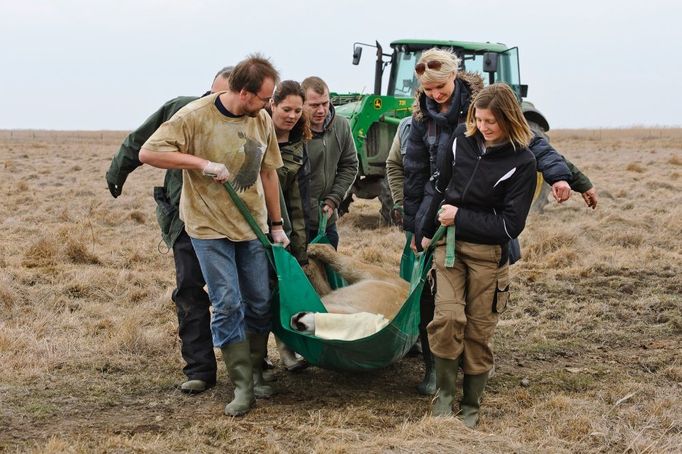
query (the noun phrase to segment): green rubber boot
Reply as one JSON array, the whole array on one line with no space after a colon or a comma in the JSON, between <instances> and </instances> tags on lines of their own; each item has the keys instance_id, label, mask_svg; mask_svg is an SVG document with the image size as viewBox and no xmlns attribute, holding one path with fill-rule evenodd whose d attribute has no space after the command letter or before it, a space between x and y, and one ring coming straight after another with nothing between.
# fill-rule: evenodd
<instances>
[{"instance_id":1,"label":"green rubber boot","mask_svg":"<svg viewBox=\"0 0 682 454\"><path fill-rule=\"evenodd\" d=\"M463 380L463 397L460 406L460 412L458 416L463 421L464 425L470 428L474 428L478 424L481 398L489 376L489 372L478 375L469 375L465 374Z\"/></svg>"},{"instance_id":2,"label":"green rubber boot","mask_svg":"<svg viewBox=\"0 0 682 454\"><path fill-rule=\"evenodd\" d=\"M221 348L223 359L226 365L229 376L234 386L234 399L225 406L224 413L229 416L240 416L248 412L255 402L253 383L253 370L248 339L237 343L229 344Z\"/></svg>"},{"instance_id":3,"label":"green rubber boot","mask_svg":"<svg viewBox=\"0 0 682 454\"><path fill-rule=\"evenodd\" d=\"M454 360L441 358L433 355L435 370L437 391L435 400L432 411L432 416L452 416L453 412L452 408L454 400L457 375L459 364L459 358Z\"/></svg>"},{"instance_id":4,"label":"green rubber boot","mask_svg":"<svg viewBox=\"0 0 682 454\"><path fill-rule=\"evenodd\" d=\"M263 375L263 361L267 354L267 345L269 333L267 334L260 334L252 332L248 332L247 335L250 346L250 352L253 371L253 386L255 398L271 398L275 393L273 387L267 383Z\"/></svg>"}]
</instances>

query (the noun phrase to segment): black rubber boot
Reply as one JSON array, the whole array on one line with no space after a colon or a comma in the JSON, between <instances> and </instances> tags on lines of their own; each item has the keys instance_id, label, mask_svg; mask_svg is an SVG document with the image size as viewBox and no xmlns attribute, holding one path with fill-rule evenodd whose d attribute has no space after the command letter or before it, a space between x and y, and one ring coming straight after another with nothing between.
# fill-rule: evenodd
<instances>
[{"instance_id":1,"label":"black rubber boot","mask_svg":"<svg viewBox=\"0 0 682 454\"><path fill-rule=\"evenodd\" d=\"M432 395L436 393L437 386L436 385L436 372L435 372L433 356L430 350L428 339L428 335L425 329L423 330L420 329L420 335L421 347L424 363L425 372L423 380L416 387L419 394L424 395Z\"/></svg>"}]
</instances>

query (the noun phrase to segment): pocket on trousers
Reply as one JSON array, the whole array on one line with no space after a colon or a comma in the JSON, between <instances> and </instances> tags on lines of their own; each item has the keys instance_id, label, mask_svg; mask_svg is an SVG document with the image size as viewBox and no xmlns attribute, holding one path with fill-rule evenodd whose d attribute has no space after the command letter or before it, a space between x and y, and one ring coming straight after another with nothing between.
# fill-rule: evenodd
<instances>
[{"instance_id":1,"label":"pocket on trousers","mask_svg":"<svg viewBox=\"0 0 682 454\"><path fill-rule=\"evenodd\" d=\"M156 213L158 222L164 235L168 235L171 229L172 223L177 213L177 208L171 204L166 191L164 187L154 187L154 198L157 204Z\"/></svg>"},{"instance_id":2,"label":"pocket on trousers","mask_svg":"<svg viewBox=\"0 0 682 454\"><path fill-rule=\"evenodd\" d=\"M500 282L498 281L495 292L492 308L494 313L500 314L504 312L507 308L509 300L509 285L501 289L499 287Z\"/></svg>"}]
</instances>

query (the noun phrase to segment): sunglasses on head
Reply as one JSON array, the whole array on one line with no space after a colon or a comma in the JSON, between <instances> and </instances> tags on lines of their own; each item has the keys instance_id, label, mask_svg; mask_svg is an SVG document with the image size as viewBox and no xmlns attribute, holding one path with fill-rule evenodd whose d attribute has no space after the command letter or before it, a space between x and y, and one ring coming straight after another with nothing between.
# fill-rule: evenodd
<instances>
[{"instance_id":1,"label":"sunglasses on head","mask_svg":"<svg viewBox=\"0 0 682 454\"><path fill-rule=\"evenodd\" d=\"M427 68L429 69L436 70L440 70L440 69L442 65L441 61L434 60L423 63L419 63L415 66L415 70L416 74L420 76L424 73Z\"/></svg>"}]
</instances>

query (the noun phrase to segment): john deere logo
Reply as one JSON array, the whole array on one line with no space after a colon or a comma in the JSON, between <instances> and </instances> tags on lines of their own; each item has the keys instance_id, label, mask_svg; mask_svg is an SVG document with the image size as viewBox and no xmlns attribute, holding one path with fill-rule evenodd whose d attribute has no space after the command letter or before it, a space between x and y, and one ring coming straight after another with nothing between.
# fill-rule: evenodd
<instances>
[{"instance_id":1,"label":"john deere logo","mask_svg":"<svg viewBox=\"0 0 682 454\"><path fill-rule=\"evenodd\" d=\"M382 101L380 98L376 98L375 100L374 98L374 108L378 110L381 109L382 105Z\"/></svg>"}]
</instances>

